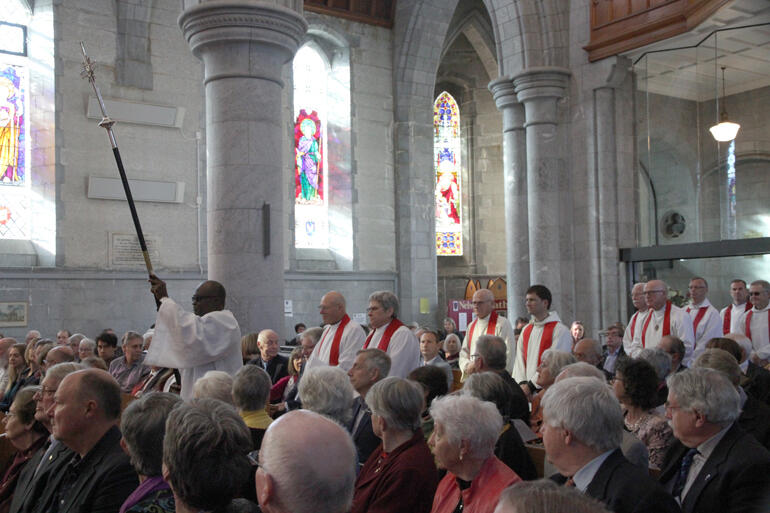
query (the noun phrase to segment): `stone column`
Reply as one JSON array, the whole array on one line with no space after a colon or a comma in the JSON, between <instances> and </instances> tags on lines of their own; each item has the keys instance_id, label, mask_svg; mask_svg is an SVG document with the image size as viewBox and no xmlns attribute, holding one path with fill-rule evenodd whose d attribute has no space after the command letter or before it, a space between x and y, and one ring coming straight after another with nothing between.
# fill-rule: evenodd
<instances>
[{"instance_id":1,"label":"stone column","mask_svg":"<svg viewBox=\"0 0 770 513\"><path fill-rule=\"evenodd\" d=\"M540 67L528 69L513 77L513 83L518 100L524 104L525 113L529 241L530 283L546 285L551 291L555 301L562 295L560 265L562 260L560 239L562 235L560 216L560 191L567 183L557 127L557 101L564 96L570 73L566 69L554 67Z\"/></svg>"},{"instance_id":2,"label":"stone column","mask_svg":"<svg viewBox=\"0 0 770 513\"><path fill-rule=\"evenodd\" d=\"M300 12L278 5L242 0L222 2L204 2L185 9L179 19L179 24L194 54L203 61L206 107L208 274L209 278L221 282L227 290L227 306L238 319L243 333L269 327L280 332L283 324L284 265L283 213L285 206L283 172L285 127L281 113L283 83L281 77L283 66L292 59L308 26Z\"/></svg>"},{"instance_id":3,"label":"stone column","mask_svg":"<svg viewBox=\"0 0 770 513\"><path fill-rule=\"evenodd\" d=\"M516 317L524 315L523 299L526 288L530 285L529 278L530 273L527 188L526 136L524 126L525 117L524 108L517 98L512 80L507 77L501 77L489 83L489 88L493 95L497 107L503 114L503 152L506 243L506 269L508 312L508 318L513 323Z\"/></svg>"}]
</instances>

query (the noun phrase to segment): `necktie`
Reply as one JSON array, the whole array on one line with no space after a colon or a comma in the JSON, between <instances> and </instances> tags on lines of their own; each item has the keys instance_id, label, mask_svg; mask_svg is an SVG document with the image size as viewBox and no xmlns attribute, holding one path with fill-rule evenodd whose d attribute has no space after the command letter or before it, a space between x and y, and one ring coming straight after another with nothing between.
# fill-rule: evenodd
<instances>
[{"instance_id":1,"label":"necktie","mask_svg":"<svg viewBox=\"0 0 770 513\"><path fill-rule=\"evenodd\" d=\"M694 456L699 452L694 447L687 452L682 460L680 468L675 480L672 490L672 495L675 497L680 497L686 483L690 468L692 464Z\"/></svg>"}]
</instances>

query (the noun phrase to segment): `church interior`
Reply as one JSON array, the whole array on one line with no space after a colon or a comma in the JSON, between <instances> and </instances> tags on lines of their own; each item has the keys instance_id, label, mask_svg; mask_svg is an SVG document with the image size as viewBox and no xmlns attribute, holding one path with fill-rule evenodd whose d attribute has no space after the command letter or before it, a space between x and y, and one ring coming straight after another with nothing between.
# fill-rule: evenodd
<instances>
[{"instance_id":1,"label":"church interior","mask_svg":"<svg viewBox=\"0 0 770 513\"><path fill-rule=\"evenodd\" d=\"M567 324L580 319L591 336L631 315L630 290L634 282L661 279L684 301L691 276L707 278L711 303L719 308L730 303L730 281L770 280L770 4L765 0L643 2L580 0L114 0L4 0L0 25L0 332L20 338L31 328L50 334L64 328L90 334L148 328L156 317L146 267L108 133L99 123L109 117L154 272L168 283L169 295L187 304L201 280L216 279L227 288L227 302L245 333L270 328L290 340L295 324L320 325L319 300L330 289L343 293L352 319L364 324L368 294L383 289L397 294L403 321L438 326L471 284L501 286L500 304L511 320L524 314L524 290L538 282L553 292L553 307ZM717 140L710 129L724 120L740 125L737 134ZM94 88L82 75L85 52L94 65Z\"/></svg>"}]
</instances>

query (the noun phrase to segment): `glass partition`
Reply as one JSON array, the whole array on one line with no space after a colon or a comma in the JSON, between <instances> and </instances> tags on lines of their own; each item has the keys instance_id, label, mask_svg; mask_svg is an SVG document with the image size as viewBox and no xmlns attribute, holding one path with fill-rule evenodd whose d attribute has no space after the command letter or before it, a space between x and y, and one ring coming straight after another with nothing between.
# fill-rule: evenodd
<instances>
[{"instance_id":1,"label":"glass partition","mask_svg":"<svg viewBox=\"0 0 770 513\"><path fill-rule=\"evenodd\" d=\"M741 239L770 236L770 98L770 47L766 43L770 38L770 23L715 31L694 46L645 53L635 61L638 168L638 246L647 246ZM718 123L722 112L741 126L736 138L728 142L717 142L708 129ZM723 98L722 69L724 65L725 93Z\"/></svg>"}]
</instances>

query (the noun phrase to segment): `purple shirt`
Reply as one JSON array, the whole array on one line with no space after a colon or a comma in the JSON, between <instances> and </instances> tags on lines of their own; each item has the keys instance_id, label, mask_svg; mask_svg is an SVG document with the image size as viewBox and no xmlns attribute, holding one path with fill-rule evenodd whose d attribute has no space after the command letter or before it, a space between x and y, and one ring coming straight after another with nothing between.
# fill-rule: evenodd
<instances>
[{"instance_id":1,"label":"purple shirt","mask_svg":"<svg viewBox=\"0 0 770 513\"><path fill-rule=\"evenodd\" d=\"M120 386L122 392L126 393L130 393L135 385L145 376L150 373L150 368L143 364L144 354L139 359L129 366L126 362L125 356L114 359L110 364L109 368L109 372L117 381Z\"/></svg>"}]
</instances>

